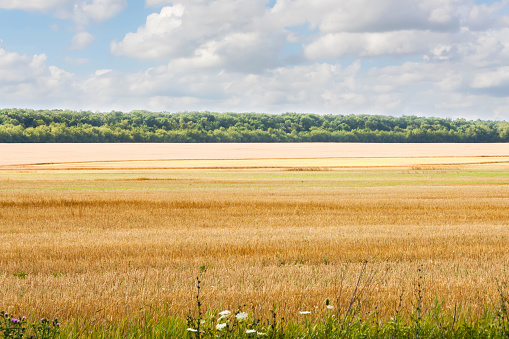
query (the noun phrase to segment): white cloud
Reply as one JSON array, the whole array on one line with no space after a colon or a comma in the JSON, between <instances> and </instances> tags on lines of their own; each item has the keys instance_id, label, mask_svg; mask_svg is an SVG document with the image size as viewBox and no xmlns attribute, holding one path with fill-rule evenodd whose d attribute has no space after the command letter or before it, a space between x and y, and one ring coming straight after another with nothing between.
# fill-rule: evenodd
<instances>
[{"instance_id":1,"label":"white cloud","mask_svg":"<svg viewBox=\"0 0 509 339\"><path fill-rule=\"evenodd\" d=\"M61 7L68 6L73 0L43 0L45 1L37 0L0 0L0 9L17 9L35 11L46 11Z\"/></svg>"},{"instance_id":2,"label":"white cloud","mask_svg":"<svg viewBox=\"0 0 509 339\"><path fill-rule=\"evenodd\" d=\"M90 33L86 32L79 32L72 38L71 43L70 49L73 50L81 50L93 43L94 39L94 38Z\"/></svg>"},{"instance_id":3,"label":"white cloud","mask_svg":"<svg viewBox=\"0 0 509 339\"><path fill-rule=\"evenodd\" d=\"M162 8L160 13L155 13L148 16L146 22L145 26L138 28L137 33L128 33L121 42L112 42L111 47L112 53L118 55L126 55L141 59L159 59L165 57L172 56L179 53L181 46L183 49L183 41L178 41L178 39L172 39L172 35L177 35L179 28L181 31L182 22L182 18L185 9L183 5L177 4L177 5Z\"/></svg>"},{"instance_id":4,"label":"white cloud","mask_svg":"<svg viewBox=\"0 0 509 339\"><path fill-rule=\"evenodd\" d=\"M126 0L79 0L81 1L70 0L0 0L0 9L17 9L35 11L41 11L46 12L51 11L55 16L66 19L73 19L79 27L86 25L91 21L101 22L111 18L124 9L127 5Z\"/></svg>"},{"instance_id":5,"label":"white cloud","mask_svg":"<svg viewBox=\"0 0 509 339\"><path fill-rule=\"evenodd\" d=\"M303 0L278 0L273 8L272 13L279 16L285 25L298 25L308 23L313 27L318 27L323 34L343 32L379 32L399 30L416 30L453 31L459 29L461 16L470 1L460 0L418 0L414 1L400 0L361 0L351 1L317 0L313 1Z\"/></svg>"},{"instance_id":6,"label":"white cloud","mask_svg":"<svg viewBox=\"0 0 509 339\"><path fill-rule=\"evenodd\" d=\"M34 11L47 12L60 19L73 20L76 26L78 32L73 38L71 42L71 49L82 49L88 45L93 41L93 37L88 33L84 32L86 26L93 22L102 22L110 19L123 10L127 5L127 0L43 0L0 0L0 9L16 9ZM52 28L55 30L59 27L53 24Z\"/></svg>"},{"instance_id":7,"label":"white cloud","mask_svg":"<svg viewBox=\"0 0 509 339\"><path fill-rule=\"evenodd\" d=\"M154 7L171 3L172 2L174 1L170 0L146 0L145 2L147 7Z\"/></svg>"},{"instance_id":8,"label":"white cloud","mask_svg":"<svg viewBox=\"0 0 509 339\"><path fill-rule=\"evenodd\" d=\"M202 70L179 72L171 65L158 67L135 73L124 73L113 70L100 70L81 79L56 67L46 65L47 61L44 55L25 56L0 50L0 99L8 105L18 106L16 98L36 108L46 107L56 102L64 108L98 110L103 111L140 109L175 111L189 110L281 112L286 111L347 114L351 113L404 114L422 114L454 117L509 118L509 112L505 108L509 106L508 100L488 91L507 85L509 78L509 71L506 66L493 72L479 73L462 65L448 65L444 63L407 63L397 66L384 67L363 71L360 60L346 67L335 64L324 63L296 66L283 66L255 74L248 74ZM476 93L471 90L484 90Z\"/></svg>"},{"instance_id":9,"label":"white cloud","mask_svg":"<svg viewBox=\"0 0 509 339\"><path fill-rule=\"evenodd\" d=\"M82 30L92 22L102 22L112 18L127 6L127 0L90 0L88 1L84 1L74 2L72 8L58 8L56 14L58 17L66 19L72 19L76 24L78 30Z\"/></svg>"},{"instance_id":10,"label":"white cloud","mask_svg":"<svg viewBox=\"0 0 509 339\"><path fill-rule=\"evenodd\" d=\"M110 69L102 69L100 70L96 70L95 72L95 76L99 77L107 74L112 72L114 70Z\"/></svg>"},{"instance_id":11,"label":"white cloud","mask_svg":"<svg viewBox=\"0 0 509 339\"><path fill-rule=\"evenodd\" d=\"M365 0L358 0L354 2L342 2L334 6L330 3L328 13L324 15L323 19L320 24L320 30L327 33L336 32L375 32L418 29L419 30L453 30L459 28L459 20L449 1L416 1L394 0L381 1Z\"/></svg>"},{"instance_id":12,"label":"white cloud","mask_svg":"<svg viewBox=\"0 0 509 339\"><path fill-rule=\"evenodd\" d=\"M473 6L468 14L467 21L468 27L472 30L485 30L489 29L494 26L505 26L504 21L505 17L500 15L500 11L504 9L509 3L509 0L504 0L499 2L495 2L491 5L481 4L477 6Z\"/></svg>"},{"instance_id":13,"label":"white cloud","mask_svg":"<svg viewBox=\"0 0 509 339\"><path fill-rule=\"evenodd\" d=\"M430 32L406 31L393 31L395 32L369 33L334 33L328 34L311 43L304 48L304 52L307 57L312 60L342 57L346 55L359 57L388 55L411 54L425 54L432 46L446 39L440 34Z\"/></svg>"},{"instance_id":14,"label":"white cloud","mask_svg":"<svg viewBox=\"0 0 509 339\"><path fill-rule=\"evenodd\" d=\"M481 72L476 74L473 79L471 86L477 89L497 88L503 86L509 86L509 66L505 67L501 67L489 72Z\"/></svg>"},{"instance_id":15,"label":"white cloud","mask_svg":"<svg viewBox=\"0 0 509 339\"><path fill-rule=\"evenodd\" d=\"M90 59L86 58L75 58L67 56L67 57L64 58L65 62L69 63L70 64L77 65L81 65L85 64L90 63Z\"/></svg>"},{"instance_id":16,"label":"white cloud","mask_svg":"<svg viewBox=\"0 0 509 339\"><path fill-rule=\"evenodd\" d=\"M5 49L0 48L0 99L5 105L12 106L25 107L29 105L50 105L56 99L62 103L68 100L74 100L76 96L72 93L73 83L73 75L57 67L46 65L47 56L44 54L29 56L6 51Z\"/></svg>"},{"instance_id":17,"label":"white cloud","mask_svg":"<svg viewBox=\"0 0 509 339\"><path fill-rule=\"evenodd\" d=\"M163 7L160 12L149 15L144 26L139 27L137 31L126 34L121 42L111 42L111 52L116 55L125 55L140 59L165 60L171 61L172 65L183 70L196 67L203 68L218 67L236 71L249 72L258 72L269 67L277 65L279 54L287 40L287 34L282 27L276 30L269 20L264 17L267 12L265 1L255 0L224 0L202 1L179 1L170 6Z\"/></svg>"},{"instance_id":18,"label":"white cloud","mask_svg":"<svg viewBox=\"0 0 509 339\"><path fill-rule=\"evenodd\" d=\"M322 60L346 56L359 57L371 57L385 55L419 55L435 61L449 59L457 49L451 42L460 36L469 34L468 23L474 25L474 12L498 14L508 0L488 6L475 6L472 0L420 0L416 1L398 0L364 0L339 2L335 0L277 0L273 8L266 8L266 0L176 0L169 6L163 7L160 12L149 15L144 26L139 27L137 31L126 34L123 40L112 42L110 48L113 54L151 60L167 60L186 69L193 67L214 67L251 72L256 72L286 63L302 61L302 55L310 60ZM288 42L304 45L301 56L297 51L293 58L280 59L281 52ZM146 0L146 6L161 6L171 2L163 0ZM290 28L302 26L317 30L310 34ZM233 43L238 36L248 37L247 44ZM240 64L249 65L254 62L254 67L239 67ZM444 45L446 50L437 54ZM254 37L260 42L248 39ZM258 47L258 54L252 51Z\"/></svg>"}]
</instances>

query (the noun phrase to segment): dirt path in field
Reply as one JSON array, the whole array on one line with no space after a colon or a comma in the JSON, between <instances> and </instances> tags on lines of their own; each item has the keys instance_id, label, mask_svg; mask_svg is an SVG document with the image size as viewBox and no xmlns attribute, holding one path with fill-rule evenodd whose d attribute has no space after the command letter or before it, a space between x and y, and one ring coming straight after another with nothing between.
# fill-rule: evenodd
<instances>
[{"instance_id":1,"label":"dirt path in field","mask_svg":"<svg viewBox=\"0 0 509 339\"><path fill-rule=\"evenodd\" d=\"M184 144L167 143L163 144L146 143L102 144L0 144L0 166L32 164L103 161L162 160L225 159L263 159L278 158L282 159L317 158L388 157L419 157L484 156L509 156L509 143L483 144L423 144L339 143L270 143Z\"/></svg>"}]
</instances>

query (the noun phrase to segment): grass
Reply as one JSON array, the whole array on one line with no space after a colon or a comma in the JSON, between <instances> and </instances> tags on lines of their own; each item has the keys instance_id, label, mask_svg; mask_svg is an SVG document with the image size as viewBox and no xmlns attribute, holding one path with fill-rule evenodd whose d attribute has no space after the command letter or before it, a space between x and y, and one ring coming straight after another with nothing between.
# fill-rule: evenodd
<instances>
[{"instance_id":1,"label":"grass","mask_svg":"<svg viewBox=\"0 0 509 339\"><path fill-rule=\"evenodd\" d=\"M501 308L508 296L509 232L509 177L506 164L420 167L331 169L327 171L289 171L284 169L188 170L139 169L121 170L3 170L0 175L0 308L30 317L55 317L62 321L62 336L127 337L178 337L188 334L186 316L196 317L196 275L201 278L200 298L205 323L216 335L217 312L226 309L247 311L252 325L258 319L260 332L272 334L278 325L287 336L318 338L343 335L394 337L397 330L400 336L419 337L503 336L508 309ZM332 313L324 305L327 299L334 308ZM312 311L308 318L298 311Z\"/></svg>"}]
</instances>

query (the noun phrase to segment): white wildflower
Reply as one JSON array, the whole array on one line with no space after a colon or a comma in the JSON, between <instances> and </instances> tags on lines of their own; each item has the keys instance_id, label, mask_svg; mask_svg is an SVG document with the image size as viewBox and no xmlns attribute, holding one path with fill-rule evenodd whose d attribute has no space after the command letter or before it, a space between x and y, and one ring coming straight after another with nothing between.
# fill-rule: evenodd
<instances>
[{"instance_id":1,"label":"white wildflower","mask_svg":"<svg viewBox=\"0 0 509 339\"><path fill-rule=\"evenodd\" d=\"M309 311L299 311L300 314L303 315L311 314L311 312Z\"/></svg>"},{"instance_id":2,"label":"white wildflower","mask_svg":"<svg viewBox=\"0 0 509 339\"><path fill-rule=\"evenodd\" d=\"M247 329L246 332L248 334L255 333L258 332L254 329Z\"/></svg>"},{"instance_id":3,"label":"white wildflower","mask_svg":"<svg viewBox=\"0 0 509 339\"><path fill-rule=\"evenodd\" d=\"M192 332L198 332L198 330L196 329L191 328L187 328L187 331Z\"/></svg>"},{"instance_id":4,"label":"white wildflower","mask_svg":"<svg viewBox=\"0 0 509 339\"><path fill-rule=\"evenodd\" d=\"M224 328L228 325L225 323L220 323L216 325L216 329L219 330L225 329Z\"/></svg>"},{"instance_id":5,"label":"white wildflower","mask_svg":"<svg viewBox=\"0 0 509 339\"><path fill-rule=\"evenodd\" d=\"M227 316L232 313L230 312L232 311L227 310L224 310L224 311L217 313L221 316Z\"/></svg>"},{"instance_id":6,"label":"white wildflower","mask_svg":"<svg viewBox=\"0 0 509 339\"><path fill-rule=\"evenodd\" d=\"M261 332L257 332L257 335L262 336L266 336L269 334Z\"/></svg>"},{"instance_id":7,"label":"white wildflower","mask_svg":"<svg viewBox=\"0 0 509 339\"><path fill-rule=\"evenodd\" d=\"M328 305L326 306L328 310L333 310L334 308L334 306L330 305Z\"/></svg>"},{"instance_id":8,"label":"white wildflower","mask_svg":"<svg viewBox=\"0 0 509 339\"><path fill-rule=\"evenodd\" d=\"M237 314L236 313L236 317L237 321L242 321L246 319L247 319L248 315L249 314L245 312L241 312Z\"/></svg>"}]
</instances>

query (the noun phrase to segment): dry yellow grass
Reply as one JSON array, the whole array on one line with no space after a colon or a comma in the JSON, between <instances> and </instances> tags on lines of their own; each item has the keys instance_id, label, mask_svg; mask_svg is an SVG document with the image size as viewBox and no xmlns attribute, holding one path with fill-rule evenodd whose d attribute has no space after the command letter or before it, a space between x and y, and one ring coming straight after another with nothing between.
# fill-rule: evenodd
<instances>
[{"instance_id":1,"label":"dry yellow grass","mask_svg":"<svg viewBox=\"0 0 509 339\"><path fill-rule=\"evenodd\" d=\"M509 249L509 178L506 163L493 168L483 165L456 167L414 167L391 169L347 169L326 171L226 170L32 171L0 171L0 307L18 313L33 313L67 319L78 316L118 319L152 307L156 315L165 311L182 315L194 306L195 277L201 273L204 306L232 309L244 304L258 316L268 316L274 302L280 302L280 314L289 319L298 316L298 310L322 311L326 297L334 301L340 292L341 276L345 276L341 300L345 303L355 287L363 261L368 260L368 272L378 270L370 289L363 293L382 314L392 314L401 295L407 311L414 297L418 268L422 266L424 274L424 294L428 303L437 296L450 308L457 302L474 316L497 298L496 279L508 279Z\"/></svg>"}]
</instances>

